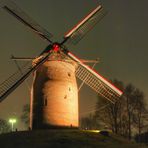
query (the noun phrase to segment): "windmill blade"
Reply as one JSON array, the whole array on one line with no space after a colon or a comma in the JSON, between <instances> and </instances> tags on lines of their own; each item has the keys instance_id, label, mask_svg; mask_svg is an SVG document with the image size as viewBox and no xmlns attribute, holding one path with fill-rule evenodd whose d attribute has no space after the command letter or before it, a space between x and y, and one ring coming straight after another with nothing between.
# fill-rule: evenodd
<instances>
[{"instance_id":1,"label":"windmill blade","mask_svg":"<svg viewBox=\"0 0 148 148\"><path fill-rule=\"evenodd\" d=\"M70 44L74 44L74 45L78 43L86 34L87 33L102 19L105 15L106 13L102 7L103 6L99 5L81 21L71 30L64 36L64 41L62 42L66 42Z\"/></svg>"},{"instance_id":2,"label":"windmill blade","mask_svg":"<svg viewBox=\"0 0 148 148\"><path fill-rule=\"evenodd\" d=\"M80 61L77 57L72 54L73 53L68 52L67 54L70 58L79 63L78 66L76 70L76 77L83 81L84 83L90 87L100 95L113 103L115 103L119 98L122 94L122 91L121 91L112 84L109 82L99 74L89 67Z\"/></svg>"},{"instance_id":3,"label":"windmill blade","mask_svg":"<svg viewBox=\"0 0 148 148\"><path fill-rule=\"evenodd\" d=\"M48 59L50 53L48 53L44 54L40 59L39 58L37 62L30 66L29 64L28 66L28 64L21 68L21 74L19 70L8 78L7 80L0 84L0 102L4 100L7 96L21 84L29 75L33 72Z\"/></svg>"},{"instance_id":4,"label":"windmill blade","mask_svg":"<svg viewBox=\"0 0 148 148\"><path fill-rule=\"evenodd\" d=\"M51 43L53 42L49 39L52 37L52 34L50 33L45 29L38 24L32 19L24 12L13 2L8 0L2 0L0 3L1 4L0 6L9 13L21 22L28 27L34 32L37 34L42 38L50 42Z\"/></svg>"}]
</instances>

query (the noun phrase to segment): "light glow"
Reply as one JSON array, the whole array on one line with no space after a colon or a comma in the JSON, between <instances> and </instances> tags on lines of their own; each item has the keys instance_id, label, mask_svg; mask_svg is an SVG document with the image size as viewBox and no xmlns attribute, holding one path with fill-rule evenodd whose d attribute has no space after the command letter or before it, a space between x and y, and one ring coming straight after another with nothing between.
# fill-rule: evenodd
<instances>
[{"instance_id":1,"label":"light glow","mask_svg":"<svg viewBox=\"0 0 148 148\"><path fill-rule=\"evenodd\" d=\"M99 130L92 130L89 132L98 133L101 131Z\"/></svg>"},{"instance_id":2,"label":"light glow","mask_svg":"<svg viewBox=\"0 0 148 148\"><path fill-rule=\"evenodd\" d=\"M15 118L11 118L10 117L9 122L11 125L11 131L14 131L14 124L16 123L16 119Z\"/></svg>"},{"instance_id":3,"label":"light glow","mask_svg":"<svg viewBox=\"0 0 148 148\"><path fill-rule=\"evenodd\" d=\"M101 131L99 130L83 130L85 131L93 133L99 133Z\"/></svg>"},{"instance_id":4,"label":"light glow","mask_svg":"<svg viewBox=\"0 0 148 148\"><path fill-rule=\"evenodd\" d=\"M9 123L16 123L16 119L9 119Z\"/></svg>"}]
</instances>

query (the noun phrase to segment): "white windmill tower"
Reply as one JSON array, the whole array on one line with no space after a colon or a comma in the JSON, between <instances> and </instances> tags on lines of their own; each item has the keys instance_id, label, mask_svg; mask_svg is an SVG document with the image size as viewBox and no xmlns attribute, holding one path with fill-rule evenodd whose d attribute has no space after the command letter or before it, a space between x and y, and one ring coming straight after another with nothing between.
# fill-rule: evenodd
<instances>
[{"instance_id":1,"label":"white windmill tower","mask_svg":"<svg viewBox=\"0 0 148 148\"><path fill-rule=\"evenodd\" d=\"M18 19L22 23L27 26L45 40L49 41L49 46L35 59L32 60L32 65L26 65L21 68L21 74L20 71L15 73L0 85L0 101L4 100L7 96L23 82L30 74L34 72L33 85L31 93L31 100L30 127L34 129L45 128L51 128L56 127L60 128L71 127L78 127L78 93L77 88L76 77L83 81L87 85L95 91L106 99L114 103L116 101L117 101L122 94L122 92L117 88L92 69L85 64L80 59L75 56L66 48L65 43L70 43L75 44L82 39L87 32L104 16L104 11L101 5L99 5L88 15L70 31L65 35L63 41L59 43L51 41L52 35L46 30L40 26L27 15L19 8L13 3L9 1L5 1L1 4L2 8ZM12 58L15 59L22 59L20 58Z\"/></svg>"}]
</instances>

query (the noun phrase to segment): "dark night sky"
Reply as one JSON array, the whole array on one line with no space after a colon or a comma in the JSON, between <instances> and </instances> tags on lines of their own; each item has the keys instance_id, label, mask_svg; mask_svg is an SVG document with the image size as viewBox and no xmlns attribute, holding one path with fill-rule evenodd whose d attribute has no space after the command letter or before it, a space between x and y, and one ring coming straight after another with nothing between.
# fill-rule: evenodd
<instances>
[{"instance_id":1,"label":"dark night sky","mask_svg":"<svg viewBox=\"0 0 148 148\"><path fill-rule=\"evenodd\" d=\"M148 64L148 22L148 0L102 0L101 2L108 13L98 25L90 32L84 38L77 46L69 46L69 49L80 58L87 59L91 59L100 58L100 62L95 69L102 75L108 79L112 79L116 78L122 81L126 84L131 83L144 92L147 100L148 98L148 89L147 85L148 79L148 69L146 65ZM95 0L60 0L62 1L56 0L15 0L19 7L21 8L30 16L50 32L54 34L53 40L61 41L61 40L65 33L69 30L90 11L95 8L99 1ZM16 71L17 69L13 61L10 60L11 54L18 56L37 56L49 43L41 39L22 24L3 10L0 8L0 82L9 77L9 75ZM15 90L7 99L0 104L0 118L4 118L7 119L12 116L16 116L18 119L18 126L22 128L22 124L19 118L23 105L29 102L30 94L24 82L20 87ZM80 105L80 112L81 116L93 109L97 96L93 91L86 87L83 87L79 95Z\"/></svg>"}]
</instances>

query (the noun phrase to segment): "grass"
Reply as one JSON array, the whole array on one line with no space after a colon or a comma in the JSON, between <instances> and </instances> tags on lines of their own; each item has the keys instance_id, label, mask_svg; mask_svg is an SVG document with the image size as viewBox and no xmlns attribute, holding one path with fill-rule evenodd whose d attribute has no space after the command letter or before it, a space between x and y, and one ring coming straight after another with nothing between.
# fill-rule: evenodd
<instances>
[{"instance_id":1,"label":"grass","mask_svg":"<svg viewBox=\"0 0 148 148\"><path fill-rule=\"evenodd\" d=\"M110 133L109 136L104 136L99 133L93 131L73 130L64 130L60 129L62 130L42 130L30 131L26 131L14 132L0 135L0 147L3 148L125 148L123 147L130 148L146 148L146 146L137 144L124 139L121 137Z\"/></svg>"}]
</instances>

